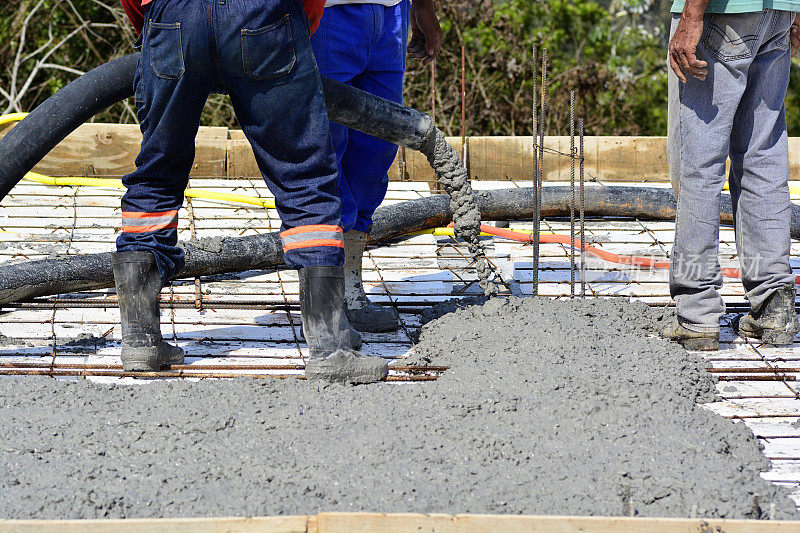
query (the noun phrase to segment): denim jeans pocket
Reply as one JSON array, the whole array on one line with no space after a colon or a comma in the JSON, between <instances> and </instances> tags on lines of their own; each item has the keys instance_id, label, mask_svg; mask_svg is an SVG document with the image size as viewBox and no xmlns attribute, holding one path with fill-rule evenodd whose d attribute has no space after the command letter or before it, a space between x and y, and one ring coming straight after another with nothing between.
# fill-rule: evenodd
<instances>
[{"instance_id":1,"label":"denim jeans pocket","mask_svg":"<svg viewBox=\"0 0 800 533\"><path fill-rule=\"evenodd\" d=\"M778 11L775 16L772 31L775 36L775 47L781 50L788 50L790 47L790 33L791 27L796 15L796 12L783 11Z\"/></svg>"},{"instance_id":2,"label":"denim jeans pocket","mask_svg":"<svg viewBox=\"0 0 800 533\"><path fill-rule=\"evenodd\" d=\"M702 43L705 47L723 61L751 58L767 15L766 11L754 13L720 14L712 14L709 18Z\"/></svg>"},{"instance_id":3,"label":"denim jeans pocket","mask_svg":"<svg viewBox=\"0 0 800 533\"><path fill-rule=\"evenodd\" d=\"M291 28L291 21L288 13L280 20L270 25L255 30L242 29L242 55L244 72L254 80L264 80L281 76L291 71L296 61L296 56Z\"/></svg>"},{"instance_id":4,"label":"denim jeans pocket","mask_svg":"<svg viewBox=\"0 0 800 533\"><path fill-rule=\"evenodd\" d=\"M175 80L180 79L185 70L181 38L180 23L173 23L169 24L163 23L148 22L148 42L151 66L156 75L161 78Z\"/></svg>"}]
</instances>

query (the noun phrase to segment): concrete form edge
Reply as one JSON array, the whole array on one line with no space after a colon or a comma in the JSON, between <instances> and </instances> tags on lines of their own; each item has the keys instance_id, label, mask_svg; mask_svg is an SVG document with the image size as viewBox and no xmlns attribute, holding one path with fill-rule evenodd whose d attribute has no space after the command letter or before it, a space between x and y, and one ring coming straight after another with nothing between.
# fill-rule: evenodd
<instances>
[{"instance_id":1,"label":"concrete form edge","mask_svg":"<svg viewBox=\"0 0 800 533\"><path fill-rule=\"evenodd\" d=\"M229 518L186 518L107 520L0 520L0 533L59 533L72 532L101 533L112 532L163 533L170 532L215 533L357 533L362 532L425 533L471 532L514 533L520 532L565 533L639 533L775 533L800 532L800 521L774 521L703 519L603 517L478 515L351 513L331 513L304 516Z\"/></svg>"}]
</instances>

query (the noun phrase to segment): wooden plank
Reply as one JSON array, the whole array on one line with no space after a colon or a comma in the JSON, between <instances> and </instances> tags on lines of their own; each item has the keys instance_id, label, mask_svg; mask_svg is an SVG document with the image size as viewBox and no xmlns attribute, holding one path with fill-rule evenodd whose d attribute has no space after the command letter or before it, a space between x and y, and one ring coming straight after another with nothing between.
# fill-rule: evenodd
<instances>
[{"instance_id":1,"label":"wooden plank","mask_svg":"<svg viewBox=\"0 0 800 533\"><path fill-rule=\"evenodd\" d=\"M538 516L462 515L418 514L320 513L317 517L317 530L321 533L352 533L380 531L386 533L435 533L463 533L491 531L495 533L539 532L544 533L645 533L700 533L706 531L718 531L728 533L800 532L800 522L779 521L653 518Z\"/></svg>"},{"instance_id":2,"label":"wooden plank","mask_svg":"<svg viewBox=\"0 0 800 533\"><path fill-rule=\"evenodd\" d=\"M470 137L468 143L469 152L468 156L470 175L473 180L533 180L532 155L532 139L529 135L519 137ZM544 145L547 151L543 160L543 180L554 181L569 180L569 157L558 154L569 154L569 137L546 137Z\"/></svg>"},{"instance_id":3,"label":"wooden plank","mask_svg":"<svg viewBox=\"0 0 800 533\"><path fill-rule=\"evenodd\" d=\"M648 181L669 181L668 167L666 157L666 137L598 137L591 139L597 152L592 173L605 181L632 181L637 182Z\"/></svg>"},{"instance_id":4,"label":"wooden plank","mask_svg":"<svg viewBox=\"0 0 800 533\"><path fill-rule=\"evenodd\" d=\"M321 513L316 516L230 518L131 519L125 520L56 520L0 521L0 533L78 533L134 532L151 533L184 532L273 533L357 533L361 532L412 533L463 533L491 531L498 533L536 532L549 533L697 533L708 531L718 531L728 533L784 533L800 531L800 522L788 521L658 518L539 516L413 514L340 513Z\"/></svg>"},{"instance_id":5,"label":"wooden plank","mask_svg":"<svg viewBox=\"0 0 800 533\"><path fill-rule=\"evenodd\" d=\"M52 176L120 176L135 170L135 159L139 153L141 141L141 134L138 125L99 124L84 124L53 149L33 170L39 173ZM227 128L210 127L201 127L195 141L197 155L191 172L191 176L226 176L227 138Z\"/></svg>"},{"instance_id":6,"label":"wooden plank","mask_svg":"<svg viewBox=\"0 0 800 533\"><path fill-rule=\"evenodd\" d=\"M229 138L227 141L227 171L225 175L229 178L238 178L245 177L256 178L261 178L261 174L258 168L252 148L248 141L244 138L242 133L241 138L237 135L236 138ZM234 130L229 133L233 134Z\"/></svg>"},{"instance_id":7,"label":"wooden plank","mask_svg":"<svg viewBox=\"0 0 800 533\"><path fill-rule=\"evenodd\" d=\"M585 167L588 173L587 177L596 176L606 181L641 182L669 182L666 155L666 137L585 137ZM468 138L467 165L471 180L532 180L532 138L528 136L504 137L485 137L478 136ZM567 181L570 176L570 139L566 136L551 136L545 138L545 156L543 162L543 181ZM417 152L406 150L406 179L413 181L433 181L433 173L424 157ZM398 179L399 154L389 172L390 180ZM460 139L453 137L446 140L461 154Z\"/></svg>"},{"instance_id":8,"label":"wooden plank","mask_svg":"<svg viewBox=\"0 0 800 533\"><path fill-rule=\"evenodd\" d=\"M77 175L120 176L133 170L141 139L138 125L84 124L57 146L36 168L37 172L54 176ZM665 137L605 137L584 137L587 178L596 177L606 182L640 182L669 183ZM467 139L467 166L472 180L532 180L532 138L528 136L506 137L475 136ZM196 139L197 154L192 176L261 178L251 148L242 131L202 127ZM565 136L545 137L544 181L565 181L569 179L569 138ZM405 175L399 176L400 152L389 170L390 180L434 183L434 173L421 153L407 148L405 155ZM800 138L789 138L790 176L800 176ZM461 154L461 137L447 137L448 142ZM11 127L0 127L0 139Z\"/></svg>"}]
</instances>

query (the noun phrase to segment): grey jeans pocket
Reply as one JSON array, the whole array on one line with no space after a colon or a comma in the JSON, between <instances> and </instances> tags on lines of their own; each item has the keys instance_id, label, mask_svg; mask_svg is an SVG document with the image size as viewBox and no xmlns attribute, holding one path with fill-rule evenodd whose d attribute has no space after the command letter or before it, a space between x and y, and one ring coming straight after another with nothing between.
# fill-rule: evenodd
<instances>
[{"instance_id":1,"label":"grey jeans pocket","mask_svg":"<svg viewBox=\"0 0 800 533\"><path fill-rule=\"evenodd\" d=\"M244 72L254 80L264 80L281 76L291 71L296 61L296 57L291 28L291 21L288 13L280 20L268 26L254 30L242 29L242 55Z\"/></svg>"},{"instance_id":2,"label":"grey jeans pocket","mask_svg":"<svg viewBox=\"0 0 800 533\"><path fill-rule=\"evenodd\" d=\"M741 59L752 57L755 46L757 42L767 15L766 10L755 13L725 14L712 14L708 19L707 26L704 32L703 43L704 47L714 54L721 60L725 61Z\"/></svg>"},{"instance_id":3,"label":"grey jeans pocket","mask_svg":"<svg viewBox=\"0 0 800 533\"><path fill-rule=\"evenodd\" d=\"M180 23L162 23L148 22L148 43L150 54L151 65L156 75L161 78L176 80L182 76L185 70L181 38Z\"/></svg>"},{"instance_id":4,"label":"grey jeans pocket","mask_svg":"<svg viewBox=\"0 0 800 533\"><path fill-rule=\"evenodd\" d=\"M787 50L790 48L790 31L797 12L779 11L774 18L773 29L773 33L775 36L775 45L778 49Z\"/></svg>"}]
</instances>

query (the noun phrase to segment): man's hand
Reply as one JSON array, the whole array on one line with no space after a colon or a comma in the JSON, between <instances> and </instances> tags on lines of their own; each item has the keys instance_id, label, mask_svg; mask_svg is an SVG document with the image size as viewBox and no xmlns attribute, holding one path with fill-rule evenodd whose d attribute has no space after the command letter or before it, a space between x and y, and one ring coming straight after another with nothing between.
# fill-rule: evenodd
<instances>
[{"instance_id":1,"label":"man's hand","mask_svg":"<svg viewBox=\"0 0 800 533\"><path fill-rule=\"evenodd\" d=\"M685 83L687 79L685 74L689 74L701 80L705 80L707 73L707 62L699 60L696 55L696 49L702 34L703 28L702 12L698 15L689 15L684 11L678 26L669 44L669 56L670 66L680 80Z\"/></svg>"},{"instance_id":2,"label":"man's hand","mask_svg":"<svg viewBox=\"0 0 800 533\"><path fill-rule=\"evenodd\" d=\"M790 29L791 56L794 57L797 55L798 49L800 49L800 12L795 18Z\"/></svg>"},{"instance_id":3,"label":"man's hand","mask_svg":"<svg viewBox=\"0 0 800 533\"><path fill-rule=\"evenodd\" d=\"M423 61L424 67L433 61L441 50L442 33L439 22L434 9L433 0L413 0L410 13L411 39L408 46L408 52L415 58Z\"/></svg>"}]
</instances>

